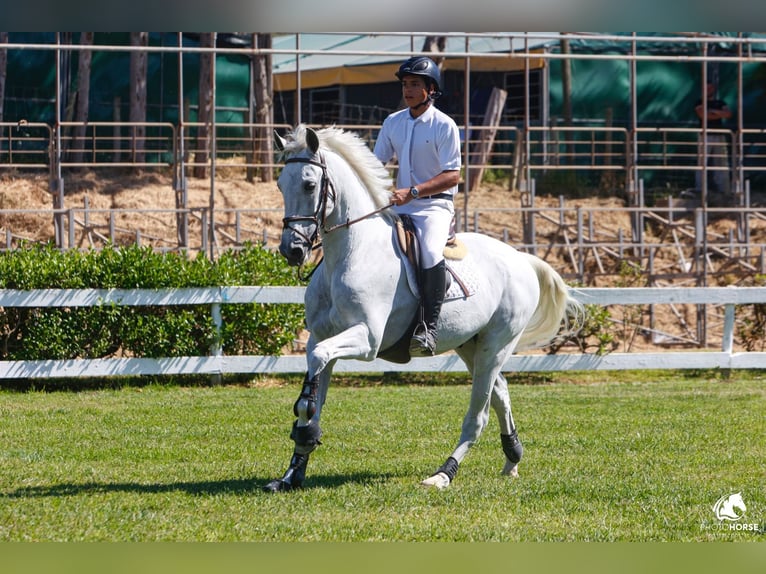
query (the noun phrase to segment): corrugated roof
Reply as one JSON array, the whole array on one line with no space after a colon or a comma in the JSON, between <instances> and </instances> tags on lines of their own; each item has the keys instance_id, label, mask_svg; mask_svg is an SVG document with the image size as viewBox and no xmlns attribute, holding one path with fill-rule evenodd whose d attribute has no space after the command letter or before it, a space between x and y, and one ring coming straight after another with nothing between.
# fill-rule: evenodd
<instances>
[{"instance_id":1,"label":"corrugated roof","mask_svg":"<svg viewBox=\"0 0 766 574\"><path fill-rule=\"evenodd\" d=\"M342 66L365 65L398 61L409 56L413 52L420 52L427 35L345 34L299 34L300 49L315 53L300 55L300 70L311 70ZM505 53L523 49L525 40L516 33L512 37L510 33L505 36L478 35L469 37L469 50L473 53ZM273 58L273 73L295 72L298 55L290 54L275 54ZM272 49L297 50L296 34L273 36ZM556 40L558 33L528 33L529 47L536 48ZM466 39L461 36L447 36L445 53L466 53Z\"/></svg>"},{"instance_id":2,"label":"corrugated roof","mask_svg":"<svg viewBox=\"0 0 766 574\"><path fill-rule=\"evenodd\" d=\"M272 60L275 90L295 89L295 73L298 61L301 72L301 85L305 88L342 84L359 84L395 81L391 65L402 61L414 53L421 52L427 35L389 34L292 34L274 36L272 42L273 50L299 50L311 52L307 54L286 53L273 55ZM480 35L468 37L468 51L475 57L471 62L478 69L518 69L524 65L520 60L511 61L510 57L497 58L498 54L508 54L525 48L525 37L510 33L503 36ZM557 42L558 32L546 33L527 33L526 38L529 49L539 49L546 44ZM466 38L462 36L447 36L444 53L456 55L466 53ZM495 54L482 62L481 54ZM534 62L535 67L542 62Z\"/></svg>"}]
</instances>

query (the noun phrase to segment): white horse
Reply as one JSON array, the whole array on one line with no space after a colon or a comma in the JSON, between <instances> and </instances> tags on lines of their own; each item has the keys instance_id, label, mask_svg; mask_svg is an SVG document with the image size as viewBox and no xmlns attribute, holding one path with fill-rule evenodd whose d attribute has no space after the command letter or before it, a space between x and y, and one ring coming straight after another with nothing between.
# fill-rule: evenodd
<instances>
[{"instance_id":1,"label":"white horse","mask_svg":"<svg viewBox=\"0 0 766 574\"><path fill-rule=\"evenodd\" d=\"M278 181L285 205L280 251L290 265L299 266L306 262L320 239L324 258L315 271L305 293L306 324L310 334L307 346L307 371L299 398L293 408L296 419L291 434L296 446L286 473L263 487L269 493L302 487L310 454L320 443L320 418L334 365L339 359L371 360L392 357L398 342L409 340L419 303L412 265L400 252L395 225L397 216L390 208L391 179L387 170L358 136L333 127L315 131L300 125L285 139L275 133L275 142L286 161ZM472 375L472 393L457 446L441 467L421 484L444 488L454 479L459 465L488 423L490 405L498 417L505 461L503 474L515 476L523 452L512 415L507 383L500 369L515 349L545 346L565 327L571 332L581 323L583 308L571 295L562 278L544 261L492 238L476 233L459 233L458 238L468 252L461 264L470 268L472 293L450 298L449 291L439 317L437 354L455 349ZM408 357L391 359L406 363Z\"/></svg>"}]
</instances>

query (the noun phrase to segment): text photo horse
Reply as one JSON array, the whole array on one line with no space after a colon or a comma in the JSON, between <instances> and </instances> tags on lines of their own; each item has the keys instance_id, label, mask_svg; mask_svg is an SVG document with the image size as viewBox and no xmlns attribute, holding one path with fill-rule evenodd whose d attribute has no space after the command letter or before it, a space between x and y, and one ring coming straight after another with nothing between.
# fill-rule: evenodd
<instances>
[{"instance_id":1,"label":"text photo horse","mask_svg":"<svg viewBox=\"0 0 766 574\"><path fill-rule=\"evenodd\" d=\"M335 361L346 359L371 361L400 341L410 327L418 309L417 289L408 278L414 276L411 264L400 254L395 227L396 216L390 208L391 178L363 140L351 133L333 127L314 131L301 124L285 139L275 134L276 144L286 161L278 182L286 206L280 251L290 265L299 266L307 262L316 243L321 240L324 258L312 276L305 295L306 322L310 335L307 345L307 373L293 410L296 418L290 435L296 445L285 475L262 487L271 492L291 490L303 486L309 456L321 442L320 419ZM473 295L445 300L439 320L437 353L454 350L465 363L472 377L472 393L457 445L442 467L422 484L444 488L454 479L459 465L488 422L490 405L498 417L504 458L503 474L515 475L523 452L512 417L508 388L500 368L516 349L545 346L564 329L571 333L581 322L583 311L560 276L544 261L480 233L460 233L457 237L467 250L464 263L474 268Z\"/></svg>"}]
</instances>

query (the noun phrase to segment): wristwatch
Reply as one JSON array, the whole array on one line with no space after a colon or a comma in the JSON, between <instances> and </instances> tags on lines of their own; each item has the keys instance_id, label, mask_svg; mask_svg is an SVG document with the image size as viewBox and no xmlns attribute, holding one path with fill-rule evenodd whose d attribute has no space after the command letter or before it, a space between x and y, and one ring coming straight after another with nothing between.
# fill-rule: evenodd
<instances>
[{"instance_id":1,"label":"wristwatch","mask_svg":"<svg viewBox=\"0 0 766 574\"><path fill-rule=\"evenodd\" d=\"M411 186L409 192L412 197L417 199L419 197L419 193L420 193L417 187L413 186Z\"/></svg>"}]
</instances>

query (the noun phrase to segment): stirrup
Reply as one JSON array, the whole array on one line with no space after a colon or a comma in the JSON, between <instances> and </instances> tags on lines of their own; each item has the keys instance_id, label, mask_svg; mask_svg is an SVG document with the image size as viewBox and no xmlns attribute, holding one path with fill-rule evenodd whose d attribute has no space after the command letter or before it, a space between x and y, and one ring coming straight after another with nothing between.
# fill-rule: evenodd
<instances>
[{"instance_id":1,"label":"stirrup","mask_svg":"<svg viewBox=\"0 0 766 574\"><path fill-rule=\"evenodd\" d=\"M409 350L411 356L422 357L435 356L436 339L430 330L421 325L416 330L411 339Z\"/></svg>"}]
</instances>

